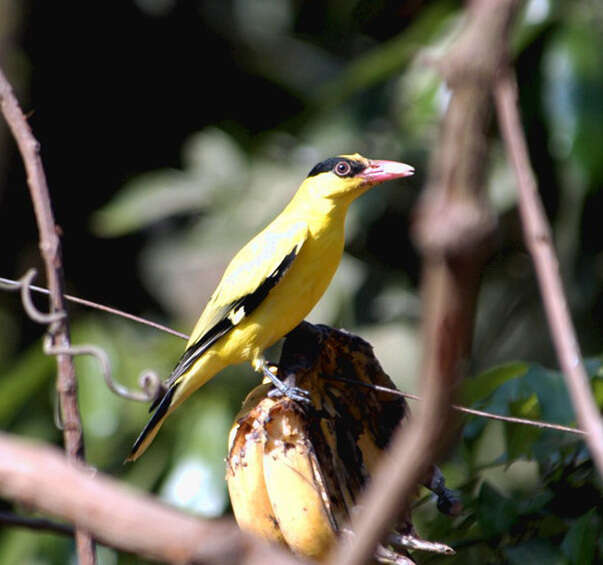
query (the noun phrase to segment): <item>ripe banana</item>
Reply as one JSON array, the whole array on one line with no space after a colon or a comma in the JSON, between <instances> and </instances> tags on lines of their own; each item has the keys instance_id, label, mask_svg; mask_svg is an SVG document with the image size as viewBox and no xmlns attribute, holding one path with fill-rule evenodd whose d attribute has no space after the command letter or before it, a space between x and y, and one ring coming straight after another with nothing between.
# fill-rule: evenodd
<instances>
[{"instance_id":1,"label":"ripe banana","mask_svg":"<svg viewBox=\"0 0 603 565\"><path fill-rule=\"evenodd\" d=\"M263 441L265 434L264 426L267 419L266 406L261 404L262 399L272 402L265 396L270 388L270 384L262 384L254 389L247 398L229 435L229 453L226 476L231 502L236 519L240 527L270 541L284 544L285 542L271 504L264 479L263 461L264 453Z\"/></svg>"},{"instance_id":2,"label":"ripe banana","mask_svg":"<svg viewBox=\"0 0 603 565\"><path fill-rule=\"evenodd\" d=\"M395 385L383 371L367 343L355 336L323 326L314 326L304 323L287 336L278 369L281 380L294 376L296 386L304 388L311 394L312 408L302 406L285 397L270 397L271 383L263 383L248 395L230 433L226 477L235 518L241 528L288 547L297 554L322 562L340 535L344 534L359 497L394 430L406 418L407 408L404 398L374 389L374 385L395 389ZM381 546L375 556L379 562L413 563L405 548L454 553L449 547L417 538L409 515L401 516L385 547ZM435 467L426 479L425 484L450 504L441 506L459 508Z\"/></svg>"}]
</instances>

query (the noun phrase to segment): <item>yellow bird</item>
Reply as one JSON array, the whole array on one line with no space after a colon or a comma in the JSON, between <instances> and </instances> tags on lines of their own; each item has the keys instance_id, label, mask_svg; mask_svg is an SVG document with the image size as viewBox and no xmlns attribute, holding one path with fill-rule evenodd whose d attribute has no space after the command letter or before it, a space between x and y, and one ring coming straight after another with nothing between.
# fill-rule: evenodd
<instances>
[{"instance_id":1,"label":"yellow bird","mask_svg":"<svg viewBox=\"0 0 603 565\"><path fill-rule=\"evenodd\" d=\"M305 391L282 382L270 371L262 355L263 351L296 327L308 314L325 291L339 264L344 249L344 226L346 213L351 202L372 187L384 181L414 174L414 167L393 161L371 160L354 153L326 159L313 168L283 211L262 231L247 243L233 258L194 328L184 352L165 385L165 392L149 407L154 413L134 444L127 460L134 461L147 449L167 416L190 395L225 367L245 361L251 362L253 368L270 378L280 393L299 401L308 401Z\"/></svg>"}]
</instances>

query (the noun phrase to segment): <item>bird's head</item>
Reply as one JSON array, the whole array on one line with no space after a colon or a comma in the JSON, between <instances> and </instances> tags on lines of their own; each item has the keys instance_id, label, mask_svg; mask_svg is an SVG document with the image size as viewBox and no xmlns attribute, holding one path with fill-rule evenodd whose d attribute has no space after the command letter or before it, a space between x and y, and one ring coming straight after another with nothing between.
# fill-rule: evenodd
<instances>
[{"instance_id":1,"label":"bird's head","mask_svg":"<svg viewBox=\"0 0 603 565\"><path fill-rule=\"evenodd\" d=\"M352 155L341 155L327 159L319 163L311 170L302 186L307 190L307 194L312 198L335 200L351 201L371 187L388 180L409 176L414 173L414 168L404 163L382 160L370 160L357 153Z\"/></svg>"}]
</instances>

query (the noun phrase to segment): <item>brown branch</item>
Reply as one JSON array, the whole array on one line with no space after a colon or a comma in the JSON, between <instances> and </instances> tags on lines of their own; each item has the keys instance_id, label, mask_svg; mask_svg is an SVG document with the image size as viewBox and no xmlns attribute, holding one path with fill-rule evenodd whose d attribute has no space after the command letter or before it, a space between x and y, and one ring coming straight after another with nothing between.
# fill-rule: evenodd
<instances>
[{"instance_id":1,"label":"brown branch","mask_svg":"<svg viewBox=\"0 0 603 565\"><path fill-rule=\"evenodd\" d=\"M398 430L389 451L372 478L372 486L359 503L363 509L352 524L357 536L351 542L341 544L333 558L332 563L359 565L368 561L375 547L396 516L408 511L408 501L426 468L434 461L448 441L454 428L450 408L455 389L463 377L471 345L475 304L481 266L487 251L486 241L493 228L492 216L485 202L484 186L487 146L486 130L491 109L490 88L506 52L507 31L516 5L516 0L481 0L470 3L470 19L464 31L440 67L445 74L452 95L442 126L440 142L432 160L428 185L418 211L415 237L424 259L422 290L424 309L423 328L423 361L421 379L423 402L407 427Z\"/></svg>"},{"instance_id":2,"label":"brown branch","mask_svg":"<svg viewBox=\"0 0 603 565\"><path fill-rule=\"evenodd\" d=\"M15 439L0 432L0 494L4 497L81 526L98 540L112 547L170 563L242 564L255 565L270 563L277 565L292 565L302 563L280 549L271 547L263 541L242 533L231 520L208 521L199 519L171 508L110 478L94 472L77 462L70 462L57 450L48 446Z\"/></svg>"},{"instance_id":3,"label":"brown branch","mask_svg":"<svg viewBox=\"0 0 603 565\"><path fill-rule=\"evenodd\" d=\"M599 472L603 478L603 421L592 395L587 374L583 365L580 349L564 294L550 228L538 192L536 180L532 170L517 105L517 89L514 76L509 68L499 76L495 89L495 97L499 122L506 147L514 168L519 190L519 209L523 225L525 242L534 262L545 310L559 361L580 427L587 432L586 441Z\"/></svg>"},{"instance_id":4,"label":"brown branch","mask_svg":"<svg viewBox=\"0 0 603 565\"><path fill-rule=\"evenodd\" d=\"M40 241L39 245L46 269L46 277L50 293L50 310L55 313L65 313L66 307L63 295L63 273L60 244L53 215L49 193L39 151L39 144L34 137L4 74L0 68L0 99L2 111L22 156L27 174L27 180L38 226ZM66 452L71 460L84 459L84 449L82 429L77 400L77 385L74 366L71 356L63 354L57 356L57 385L64 428L63 432ZM76 543L80 564L90 565L96 562L94 547L91 537L76 526ZM60 320L51 325L54 344L63 348L70 347L70 338L67 317L63 316Z\"/></svg>"}]
</instances>

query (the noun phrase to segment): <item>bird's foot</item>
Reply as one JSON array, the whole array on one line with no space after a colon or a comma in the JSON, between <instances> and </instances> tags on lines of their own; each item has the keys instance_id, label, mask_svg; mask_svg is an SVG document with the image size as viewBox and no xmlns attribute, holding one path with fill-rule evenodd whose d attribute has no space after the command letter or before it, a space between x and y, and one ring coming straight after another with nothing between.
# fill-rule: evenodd
<instances>
[{"instance_id":1,"label":"bird's foot","mask_svg":"<svg viewBox=\"0 0 603 565\"><path fill-rule=\"evenodd\" d=\"M289 376L282 380L277 377L270 369L265 362L262 366L262 371L265 377L269 378L275 388L268 393L269 398L277 398L286 397L301 404L308 405L312 404L309 391L296 386L292 383L293 375Z\"/></svg>"}]
</instances>

